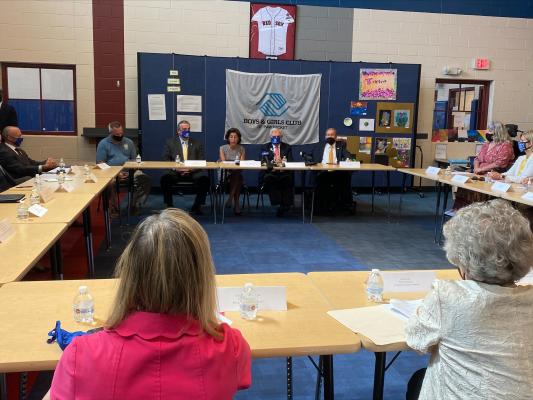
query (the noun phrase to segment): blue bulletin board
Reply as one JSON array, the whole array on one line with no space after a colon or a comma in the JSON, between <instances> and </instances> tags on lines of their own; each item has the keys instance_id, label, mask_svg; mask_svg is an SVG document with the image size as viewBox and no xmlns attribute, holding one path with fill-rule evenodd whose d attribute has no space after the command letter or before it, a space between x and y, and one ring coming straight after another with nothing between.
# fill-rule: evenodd
<instances>
[{"instance_id":1,"label":"blue bulletin board","mask_svg":"<svg viewBox=\"0 0 533 400\"><path fill-rule=\"evenodd\" d=\"M202 128L201 133L191 133L192 137L203 142L207 160L214 161L218 158L219 148L224 142L226 85L225 70L230 69L246 72L296 74L321 74L320 109L320 139L327 128L332 127L336 128L340 136L400 137L411 139L412 155L414 155L421 65L417 64L342 62L259 60L251 59L147 53L138 53L138 110L139 126L142 143L142 157L147 160L161 160L165 140L175 134L177 122L176 95L196 95L202 97L201 112L188 114L201 116ZM389 133L359 132L359 117L376 119L377 101L367 100L366 116L350 115L352 102L359 100L359 82L361 69L395 69L397 73L397 86L396 99L390 103L413 103L413 113L409 133L394 134L393 130ZM166 120L149 120L148 94L165 94ZM353 186L370 186L370 173L355 173L353 179ZM247 159L259 159L259 145L246 145ZM247 183L252 186L257 186L256 174L251 172L246 174ZM298 160L300 150L309 151L311 145L294 146L293 153ZM400 186L401 182L400 176L393 173L392 185ZM352 118L353 122L351 126L345 126L343 120L348 117ZM180 92L168 92L169 86L179 86ZM169 79L179 79L179 84L169 84ZM384 184L380 176L376 181L377 185ZM171 71L177 71L178 75L171 75Z\"/></svg>"}]
</instances>

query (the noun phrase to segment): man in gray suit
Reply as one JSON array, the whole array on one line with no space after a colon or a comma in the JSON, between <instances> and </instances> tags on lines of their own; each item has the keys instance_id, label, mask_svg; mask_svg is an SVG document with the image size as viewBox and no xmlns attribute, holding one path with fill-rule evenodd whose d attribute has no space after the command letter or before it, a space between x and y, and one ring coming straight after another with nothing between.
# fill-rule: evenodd
<instances>
[{"instance_id":1,"label":"man in gray suit","mask_svg":"<svg viewBox=\"0 0 533 400\"><path fill-rule=\"evenodd\" d=\"M200 215L202 214L201 207L205 202L206 196L209 189L209 179L205 170L196 170L180 169L170 171L162 176L160 182L164 197L164 201L168 207L173 207L172 188L174 184L185 181L192 182L195 188L196 194L195 200L190 212ZM190 122L183 120L178 123L176 136L167 140L165 144L163 159L167 161L175 161L177 155L181 161L192 160L205 160L203 145L199 142L189 137L190 133Z\"/></svg>"}]
</instances>

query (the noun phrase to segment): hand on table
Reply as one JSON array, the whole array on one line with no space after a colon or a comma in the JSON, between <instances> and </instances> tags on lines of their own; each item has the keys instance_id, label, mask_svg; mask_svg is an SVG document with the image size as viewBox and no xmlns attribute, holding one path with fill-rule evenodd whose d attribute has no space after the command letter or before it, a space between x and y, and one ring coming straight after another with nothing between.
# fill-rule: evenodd
<instances>
[{"instance_id":1,"label":"hand on table","mask_svg":"<svg viewBox=\"0 0 533 400\"><path fill-rule=\"evenodd\" d=\"M56 160L52 158L47 158L43 166L43 169L48 170L50 170L56 168L57 166L58 165Z\"/></svg>"},{"instance_id":2,"label":"hand on table","mask_svg":"<svg viewBox=\"0 0 533 400\"><path fill-rule=\"evenodd\" d=\"M503 178L503 177L500 173L493 171L489 171L487 175L488 177L494 180L502 180Z\"/></svg>"}]
</instances>

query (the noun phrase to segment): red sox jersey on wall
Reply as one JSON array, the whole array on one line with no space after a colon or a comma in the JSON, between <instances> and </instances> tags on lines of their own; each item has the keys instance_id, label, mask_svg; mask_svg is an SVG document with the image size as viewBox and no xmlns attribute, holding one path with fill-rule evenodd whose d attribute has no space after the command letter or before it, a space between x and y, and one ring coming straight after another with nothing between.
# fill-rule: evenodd
<instances>
[{"instance_id":1,"label":"red sox jersey on wall","mask_svg":"<svg viewBox=\"0 0 533 400\"><path fill-rule=\"evenodd\" d=\"M267 6L262 8L253 15L252 20L257 22L259 34L258 45L258 51L268 56L278 56L284 54L287 50L287 32L289 24L294 23L294 20L288 11L280 7L273 7Z\"/></svg>"}]
</instances>

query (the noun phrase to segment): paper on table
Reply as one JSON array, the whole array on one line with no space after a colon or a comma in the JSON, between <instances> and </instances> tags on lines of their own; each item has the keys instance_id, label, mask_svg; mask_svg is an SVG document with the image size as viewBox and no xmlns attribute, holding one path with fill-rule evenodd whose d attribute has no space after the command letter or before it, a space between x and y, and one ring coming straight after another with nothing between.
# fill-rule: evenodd
<instances>
[{"instance_id":1,"label":"paper on table","mask_svg":"<svg viewBox=\"0 0 533 400\"><path fill-rule=\"evenodd\" d=\"M57 167L53 169L46 172L48 173L44 174L43 175L53 174L55 177L59 172L60 168L58 167ZM69 167L64 168L64 174L69 174L71 172L71 168Z\"/></svg>"},{"instance_id":2,"label":"paper on table","mask_svg":"<svg viewBox=\"0 0 533 400\"><path fill-rule=\"evenodd\" d=\"M166 120L166 102L164 94L148 94L148 102L149 116L149 120Z\"/></svg>"},{"instance_id":3,"label":"paper on table","mask_svg":"<svg viewBox=\"0 0 533 400\"><path fill-rule=\"evenodd\" d=\"M107 163L103 162L102 163L96 164L97 168L104 170L110 168L110 167Z\"/></svg>"},{"instance_id":4,"label":"paper on table","mask_svg":"<svg viewBox=\"0 0 533 400\"><path fill-rule=\"evenodd\" d=\"M190 124L191 132L202 132L202 116L200 115L190 115L178 114L177 117L177 123L184 120L188 121Z\"/></svg>"},{"instance_id":5,"label":"paper on table","mask_svg":"<svg viewBox=\"0 0 533 400\"><path fill-rule=\"evenodd\" d=\"M241 167L252 167L257 168L261 167L261 161L253 160L241 160L240 163Z\"/></svg>"},{"instance_id":6,"label":"paper on table","mask_svg":"<svg viewBox=\"0 0 533 400\"><path fill-rule=\"evenodd\" d=\"M177 112L193 112L198 113L202 112L202 96L192 95L177 95L176 102L177 108Z\"/></svg>"},{"instance_id":7,"label":"paper on table","mask_svg":"<svg viewBox=\"0 0 533 400\"><path fill-rule=\"evenodd\" d=\"M417 308L422 304L423 299L413 300L409 300L391 299L389 304L384 306L396 316L400 318L406 322L410 317L412 315L416 312Z\"/></svg>"},{"instance_id":8,"label":"paper on table","mask_svg":"<svg viewBox=\"0 0 533 400\"><path fill-rule=\"evenodd\" d=\"M506 192L510 189L511 185L509 183L501 182L496 182L492 184L491 189L491 190L501 192Z\"/></svg>"},{"instance_id":9,"label":"paper on table","mask_svg":"<svg viewBox=\"0 0 533 400\"><path fill-rule=\"evenodd\" d=\"M432 166L430 166L425 170L426 174L431 175L438 175L440 172L440 168Z\"/></svg>"},{"instance_id":10,"label":"paper on table","mask_svg":"<svg viewBox=\"0 0 533 400\"><path fill-rule=\"evenodd\" d=\"M359 161L340 161L339 166L341 168L360 168L361 164Z\"/></svg>"},{"instance_id":11,"label":"paper on table","mask_svg":"<svg viewBox=\"0 0 533 400\"><path fill-rule=\"evenodd\" d=\"M188 160L184 161L184 166L195 167L203 167L207 166L207 164L206 160Z\"/></svg>"},{"instance_id":12,"label":"paper on table","mask_svg":"<svg viewBox=\"0 0 533 400\"><path fill-rule=\"evenodd\" d=\"M411 271L382 271L381 273L384 283L384 292L426 292L430 290L433 282L436 278L436 275L434 271L419 271L415 272Z\"/></svg>"},{"instance_id":13,"label":"paper on table","mask_svg":"<svg viewBox=\"0 0 533 400\"><path fill-rule=\"evenodd\" d=\"M354 332L362 334L377 345L384 345L405 342L405 321L391 313L385 306L381 305L379 306L365 307L359 308L329 311L328 314L342 324Z\"/></svg>"},{"instance_id":14,"label":"paper on table","mask_svg":"<svg viewBox=\"0 0 533 400\"><path fill-rule=\"evenodd\" d=\"M259 298L258 310L281 311L287 310L286 291L286 287L282 286L253 286ZM243 291L243 287L217 287L217 299L218 311L222 312L229 311L239 311L239 297Z\"/></svg>"},{"instance_id":15,"label":"paper on table","mask_svg":"<svg viewBox=\"0 0 533 400\"><path fill-rule=\"evenodd\" d=\"M285 168L290 169L305 169L306 167L305 162L286 162L285 164Z\"/></svg>"},{"instance_id":16,"label":"paper on table","mask_svg":"<svg viewBox=\"0 0 533 400\"><path fill-rule=\"evenodd\" d=\"M38 204L35 204L28 208L28 210L29 212L34 215L40 218L41 217L42 217L47 213L48 209Z\"/></svg>"},{"instance_id":17,"label":"paper on table","mask_svg":"<svg viewBox=\"0 0 533 400\"><path fill-rule=\"evenodd\" d=\"M451 181L455 183L459 183L463 184L469 181L470 177L465 175L459 174L455 174L452 179Z\"/></svg>"}]
</instances>

